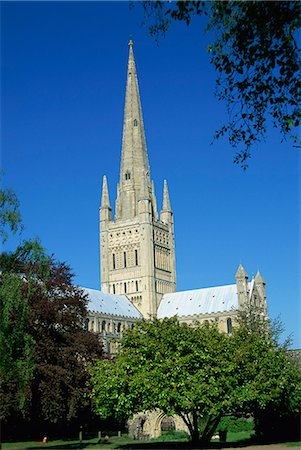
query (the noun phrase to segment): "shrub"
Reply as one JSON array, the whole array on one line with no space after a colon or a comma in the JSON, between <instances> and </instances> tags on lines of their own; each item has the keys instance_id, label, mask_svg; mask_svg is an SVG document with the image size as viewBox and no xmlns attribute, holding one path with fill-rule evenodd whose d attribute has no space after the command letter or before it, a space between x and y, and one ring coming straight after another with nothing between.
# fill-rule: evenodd
<instances>
[{"instance_id":1,"label":"shrub","mask_svg":"<svg viewBox=\"0 0 301 450\"><path fill-rule=\"evenodd\" d=\"M254 422L252 418L247 418L249 419L242 417L238 418L233 416L223 416L218 425L216 429L216 432L225 431L233 432L252 431L254 430Z\"/></svg>"}]
</instances>

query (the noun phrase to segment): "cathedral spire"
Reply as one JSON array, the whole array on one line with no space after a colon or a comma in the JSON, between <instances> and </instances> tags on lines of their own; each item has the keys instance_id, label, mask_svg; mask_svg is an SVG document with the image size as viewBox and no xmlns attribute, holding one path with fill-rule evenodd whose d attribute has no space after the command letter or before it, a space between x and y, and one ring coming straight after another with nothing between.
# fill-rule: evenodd
<instances>
[{"instance_id":1,"label":"cathedral spire","mask_svg":"<svg viewBox=\"0 0 301 450\"><path fill-rule=\"evenodd\" d=\"M159 219L154 184L151 178L145 138L142 112L133 49L133 42L129 41L129 49L122 142L122 150L120 168L120 178L117 188L117 195L114 221L112 217L106 179L104 178L103 184L102 205L100 209L100 244L101 266L101 285L103 291L115 294L125 294L146 319L155 317L158 306L164 293L176 291L176 273L173 216L170 206L167 185L165 181L163 209Z\"/></svg>"},{"instance_id":2,"label":"cathedral spire","mask_svg":"<svg viewBox=\"0 0 301 450\"><path fill-rule=\"evenodd\" d=\"M116 219L127 219L135 217L137 213L137 203L140 197L141 179L146 174L148 187L151 192L150 171L146 144L141 104L140 100L137 76L133 50L133 43L130 39L129 46L129 50L126 91L124 114L122 145L122 155L120 169L120 179L118 196L118 200L116 206Z\"/></svg>"}]
</instances>

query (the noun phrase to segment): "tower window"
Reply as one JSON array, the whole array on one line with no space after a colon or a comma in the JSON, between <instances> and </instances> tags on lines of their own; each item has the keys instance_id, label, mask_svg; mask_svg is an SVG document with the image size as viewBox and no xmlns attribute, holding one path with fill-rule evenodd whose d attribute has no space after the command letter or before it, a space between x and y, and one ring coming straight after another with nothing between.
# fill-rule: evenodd
<instances>
[{"instance_id":1,"label":"tower window","mask_svg":"<svg viewBox=\"0 0 301 450\"><path fill-rule=\"evenodd\" d=\"M136 283L136 292L140 291L139 290L138 283L137 279L135 285Z\"/></svg>"},{"instance_id":2,"label":"tower window","mask_svg":"<svg viewBox=\"0 0 301 450\"><path fill-rule=\"evenodd\" d=\"M131 173L128 171L126 171L125 176L125 180L130 180L131 176Z\"/></svg>"},{"instance_id":3,"label":"tower window","mask_svg":"<svg viewBox=\"0 0 301 450\"><path fill-rule=\"evenodd\" d=\"M124 268L128 267L127 266L127 263L126 252L123 253L124 259Z\"/></svg>"},{"instance_id":4,"label":"tower window","mask_svg":"<svg viewBox=\"0 0 301 450\"><path fill-rule=\"evenodd\" d=\"M232 333L232 322L231 318L228 318L227 321L227 333L230 334Z\"/></svg>"},{"instance_id":5,"label":"tower window","mask_svg":"<svg viewBox=\"0 0 301 450\"><path fill-rule=\"evenodd\" d=\"M135 249L135 265L138 266L138 251L139 250Z\"/></svg>"},{"instance_id":6,"label":"tower window","mask_svg":"<svg viewBox=\"0 0 301 450\"><path fill-rule=\"evenodd\" d=\"M115 284L113 284L113 294L115 294L116 293Z\"/></svg>"},{"instance_id":7,"label":"tower window","mask_svg":"<svg viewBox=\"0 0 301 450\"><path fill-rule=\"evenodd\" d=\"M126 282L124 284L124 293L126 294L127 293L127 289Z\"/></svg>"},{"instance_id":8,"label":"tower window","mask_svg":"<svg viewBox=\"0 0 301 450\"><path fill-rule=\"evenodd\" d=\"M115 255L113 252L112 257L113 269L116 269L116 260Z\"/></svg>"},{"instance_id":9,"label":"tower window","mask_svg":"<svg viewBox=\"0 0 301 450\"><path fill-rule=\"evenodd\" d=\"M138 123L137 119L134 119L134 127L137 127Z\"/></svg>"}]
</instances>

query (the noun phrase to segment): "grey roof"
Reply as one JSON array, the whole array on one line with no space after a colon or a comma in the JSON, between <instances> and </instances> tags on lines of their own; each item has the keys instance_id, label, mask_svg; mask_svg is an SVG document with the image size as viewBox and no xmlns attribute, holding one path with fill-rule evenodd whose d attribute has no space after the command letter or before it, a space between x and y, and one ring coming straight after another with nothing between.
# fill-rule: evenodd
<instances>
[{"instance_id":1,"label":"grey roof","mask_svg":"<svg viewBox=\"0 0 301 450\"><path fill-rule=\"evenodd\" d=\"M160 303L157 314L158 318L178 316L189 316L230 311L238 309L238 303L237 288L236 283L232 285L228 285L206 288L202 289L185 291L173 293L164 294Z\"/></svg>"},{"instance_id":2,"label":"grey roof","mask_svg":"<svg viewBox=\"0 0 301 450\"><path fill-rule=\"evenodd\" d=\"M92 312L96 312L100 314L113 315L121 317L125 317L138 319L143 318L141 314L138 310L130 301L126 296L122 295L117 295L108 293L104 293L98 290L91 289L87 288L82 288L88 296L88 310Z\"/></svg>"}]
</instances>

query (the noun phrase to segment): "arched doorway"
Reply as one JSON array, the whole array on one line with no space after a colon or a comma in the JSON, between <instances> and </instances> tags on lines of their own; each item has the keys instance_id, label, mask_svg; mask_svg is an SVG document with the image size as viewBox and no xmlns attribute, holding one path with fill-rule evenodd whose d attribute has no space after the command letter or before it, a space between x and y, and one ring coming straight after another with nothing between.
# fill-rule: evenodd
<instances>
[{"instance_id":1,"label":"arched doorway","mask_svg":"<svg viewBox=\"0 0 301 450\"><path fill-rule=\"evenodd\" d=\"M175 423L173 418L169 416L164 416L161 421L161 432L172 431L170 430L175 430Z\"/></svg>"}]
</instances>

